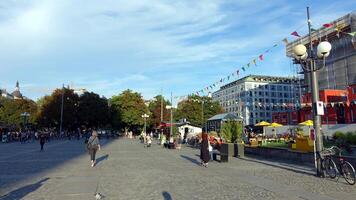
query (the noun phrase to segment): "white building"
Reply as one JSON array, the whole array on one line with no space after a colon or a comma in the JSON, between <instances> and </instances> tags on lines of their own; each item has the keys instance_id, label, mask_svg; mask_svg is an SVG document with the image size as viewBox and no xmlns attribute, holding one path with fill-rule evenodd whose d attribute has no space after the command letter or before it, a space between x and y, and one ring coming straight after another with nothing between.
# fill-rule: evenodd
<instances>
[{"instance_id":1,"label":"white building","mask_svg":"<svg viewBox=\"0 0 356 200\"><path fill-rule=\"evenodd\" d=\"M191 125L188 123L184 123L180 124L177 124L178 130L182 139L188 139L201 133L202 133L202 128L200 127L195 126Z\"/></svg>"},{"instance_id":2,"label":"white building","mask_svg":"<svg viewBox=\"0 0 356 200\"><path fill-rule=\"evenodd\" d=\"M0 93L1 97L3 97L9 99L24 99L24 98L21 92L20 91L19 83L17 80L16 84L15 89L11 94L6 91L6 89L0 89Z\"/></svg>"},{"instance_id":3,"label":"white building","mask_svg":"<svg viewBox=\"0 0 356 200\"><path fill-rule=\"evenodd\" d=\"M212 97L214 101L218 101L225 111L227 113L236 113L243 118L244 124L249 125L255 124L261 121L266 121L271 122L272 116L272 112L285 111L292 109L299 105L300 105L300 98L302 91L300 85L303 85L302 80L294 78L266 76L254 75L250 75L222 86L218 91L214 92Z\"/></svg>"}]
</instances>

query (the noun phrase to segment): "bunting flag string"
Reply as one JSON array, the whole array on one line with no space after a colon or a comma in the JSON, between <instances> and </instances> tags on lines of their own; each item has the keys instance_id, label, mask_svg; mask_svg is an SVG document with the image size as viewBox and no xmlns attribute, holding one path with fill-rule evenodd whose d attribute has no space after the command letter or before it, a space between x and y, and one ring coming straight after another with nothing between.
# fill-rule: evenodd
<instances>
[{"instance_id":1,"label":"bunting flag string","mask_svg":"<svg viewBox=\"0 0 356 200\"><path fill-rule=\"evenodd\" d=\"M197 95L202 94L206 91L208 91L212 90L217 87L224 84L226 79L227 80L229 81L231 77L234 77L239 78L241 70L246 73L247 68L250 68L252 63L255 66L257 66L257 61L261 62L265 61L265 56L266 54L271 52L274 47L275 49L278 45L279 47L280 42L283 42L284 46L289 44L288 37L286 37L281 40L268 49L264 51L264 53L259 55L259 56L254 58L249 62L245 65L240 67L234 72L223 78L222 78L214 83L214 84L207 86L203 89L194 93L192 93L192 95L197 94ZM328 28L334 28L335 32L336 30L338 38L340 33L346 34L352 37L353 37L353 41L356 41L355 35L356 37L356 31L348 33L349 32L345 32L341 31L347 26L344 24L330 23L326 23L321 26L321 27ZM289 34L291 35L299 38L302 36L296 31L298 31L304 26L301 26L291 33ZM312 28L312 31L317 31L317 30ZM355 49L356 47L356 42L355 43Z\"/></svg>"}]
</instances>

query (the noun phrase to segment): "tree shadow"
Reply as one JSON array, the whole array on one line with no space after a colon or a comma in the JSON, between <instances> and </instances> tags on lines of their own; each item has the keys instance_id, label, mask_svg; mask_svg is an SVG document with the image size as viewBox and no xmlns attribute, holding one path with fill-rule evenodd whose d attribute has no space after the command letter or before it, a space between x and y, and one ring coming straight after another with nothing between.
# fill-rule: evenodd
<instances>
[{"instance_id":1,"label":"tree shadow","mask_svg":"<svg viewBox=\"0 0 356 200\"><path fill-rule=\"evenodd\" d=\"M33 184L27 185L13 191L12 191L5 195L0 197L1 200L8 200L21 199L23 198L28 194L35 191L43 185L44 183L45 182L51 178L49 178L47 177Z\"/></svg>"},{"instance_id":2,"label":"tree shadow","mask_svg":"<svg viewBox=\"0 0 356 200\"><path fill-rule=\"evenodd\" d=\"M171 196L168 192L164 191L162 193L164 200L173 200Z\"/></svg>"},{"instance_id":3,"label":"tree shadow","mask_svg":"<svg viewBox=\"0 0 356 200\"><path fill-rule=\"evenodd\" d=\"M87 155L88 160L91 159L84 143L84 139L79 140L53 140L45 144L45 151L41 152L39 150L39 142L35 142L23 144L15 143L11 143L7 145L0 145L0 152L8 152L7 149L11 148L13 152L0 155L0 196L1 196L11 191L7 188L12 185L16 186L17 183L27 179L31 180L39 175L72 161L83 155ZM117 139L112 139L110 140L100 140L101 145L105 151L104 147ZM104 156L98 161L101 162L109 157L108 156Z\"/></svg>"},{"instance_id":4,"label":"tree shadow","mask_svg":"<svg viewBox=\"0 0 356 200\"><path fill-rule=\"evenodd\" d=\"M182 155L180 155L181 157L195 164L200 165L201 163L200 164L199 160L192 158L188 156Z\"/></svg>"},{"instance_id":5,"label":"tree shadow","mask_svg":"<svg viewBox=\"0 0 356 200\"><path fill-rule=\"evenodd\" d=\"M109 155L107 154L105 155L104 155L96 159L96 163L97 165L101 162L108 159Z\"/></svg>"}]
</instances>

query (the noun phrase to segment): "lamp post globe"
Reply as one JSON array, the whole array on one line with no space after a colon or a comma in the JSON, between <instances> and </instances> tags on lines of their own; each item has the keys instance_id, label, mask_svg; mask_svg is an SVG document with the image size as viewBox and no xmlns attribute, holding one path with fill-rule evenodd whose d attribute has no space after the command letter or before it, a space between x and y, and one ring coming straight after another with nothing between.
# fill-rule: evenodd
<instances>
[{"instance_id":1,"label":"lamp post globe","mask_svg":"<svg viewBox=\"0 0 356 200\"><path fill-rule=\"evenodd\" d=\"M328 54L330 51L332 47L330 43L328 41L324 41L320 43L319 44L317 47L317 54L325 55ZM325 57L327 56L323 56Z\"/></svg>"},{"instance_id":2,"label":"lamp post globe","mask_svg":"<svg viewBox=\"0 0 356 200\"><path fill-rule=\"evenodd\" d=\"M321 59L325 58L329 56L330 52L329 52L325 54L321 54L321 52L317 52L317 56L320 60Z\"/></svg>"},{"instance_id":3,"label":"lamp post globe","mask_svg":"<svg viewBox=\"0 0 356 200\"><path fill-rule=\"evenodd\" d=\"M305 46L302 44L298 44L300 45L296 45L293 50L295 55L299 57L301 57L306 54L307 50Z\"/></svg>"}]
</instances>

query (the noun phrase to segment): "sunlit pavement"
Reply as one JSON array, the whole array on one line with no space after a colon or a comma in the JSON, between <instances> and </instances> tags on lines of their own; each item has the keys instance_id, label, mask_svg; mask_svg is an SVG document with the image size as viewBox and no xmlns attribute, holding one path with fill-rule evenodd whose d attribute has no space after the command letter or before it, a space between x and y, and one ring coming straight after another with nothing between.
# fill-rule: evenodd
<instances>
[{"instance_id":1,"label":"sunlit pavement","mask_svg":"<svg viewBox=\"0 0 356 200\"><path fill-rule=\"evenodd\" d=\"M186 147L180 150L166 150L155 144L150 148L144 148L138 140L122 139L110 140L102 139L103 148L98 154L99 163L94 168L90 167L89 155L85 151L82 141L52 141L45 146L45 152L39 152L39 143L19 144L0 144L0 196L5 195L1 199L28 199L32 200L51 199L95 199L94 194L99 191L107 199L314 199L355 199L356 193L356 186L349 186L342 178L338 180L320 179L309 174L297 172L253 161L242 160L236 158L230 159L229 163L210 162L208 168L200 168L198 158L199 150Z\"/></svg>"}]
</instances>

